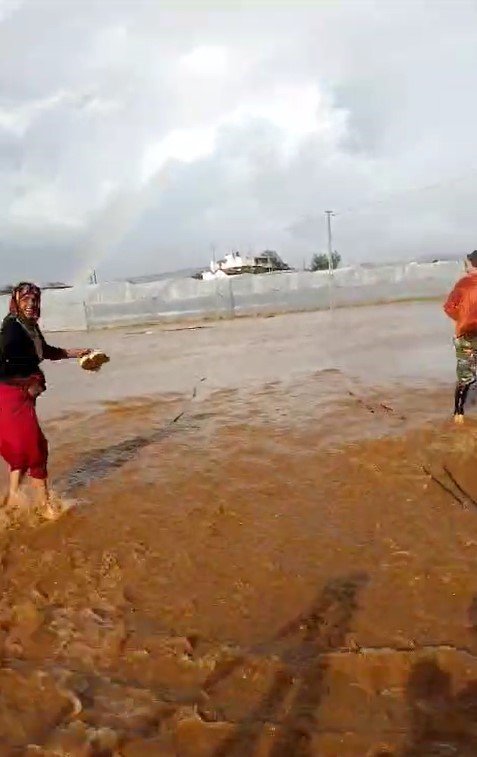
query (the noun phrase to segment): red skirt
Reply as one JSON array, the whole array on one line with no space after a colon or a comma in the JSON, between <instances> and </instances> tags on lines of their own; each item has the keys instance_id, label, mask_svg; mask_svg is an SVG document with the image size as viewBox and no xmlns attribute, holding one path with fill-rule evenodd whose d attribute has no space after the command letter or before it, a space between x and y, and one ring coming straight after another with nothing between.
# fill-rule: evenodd
<instances>
[{"instance_id":1,"label":"red skirt","mask_svg":"<svg viewBox=\"0 0 477 757\"><path fill-rule=\"evenodd\" d=\"M40 427L36 412L35 401L22 386L0 383L0 454L12 471L20 471L24 473L29 473L31 477L38 479L47 479L48 443Z\"/></svg>"}]
</instances>

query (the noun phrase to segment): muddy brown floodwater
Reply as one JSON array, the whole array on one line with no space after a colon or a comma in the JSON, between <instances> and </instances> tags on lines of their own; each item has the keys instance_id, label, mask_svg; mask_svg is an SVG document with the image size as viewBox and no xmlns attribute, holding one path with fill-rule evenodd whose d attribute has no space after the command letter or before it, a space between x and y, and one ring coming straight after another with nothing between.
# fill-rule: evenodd
<instances>
[{"instance_id":1,"label":"muddy brown floodwater","mask_svg":"<svg viewBox=\"0 0 477 757\"><path fill-rule=\"evenodd\" d=\"M47 421L56 489L76 504L55 523L30 524L27 514L1 534L0 667L0 755L88 755L226 757L473 755L477 755L477 424L470 415L465 427L456 429L448 422L449 387L437 384L426 390L387 383L372 387L348 381L341 371L324 369L292 381L274 381L243 391L220 388L189 402L188 395L167 393L104 403L101 412L72 413Z\"/></svg>"}]
</instances>

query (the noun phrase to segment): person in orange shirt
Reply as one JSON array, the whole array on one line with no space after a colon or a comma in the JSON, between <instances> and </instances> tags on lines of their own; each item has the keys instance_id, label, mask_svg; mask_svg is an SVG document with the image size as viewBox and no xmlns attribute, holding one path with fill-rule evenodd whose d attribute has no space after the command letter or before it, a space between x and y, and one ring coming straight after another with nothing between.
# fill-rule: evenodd
<instances>
[{"instance_id":1,"label":"person in orange shirt","mask_svg":"<svg viewBox=\"0 0 477 757\"><path fill-rule=\"evenodd\" d=\"M454 421L459 424L464 423L464 407L470 387L477 379L477 249L467 255L466 268L466 274L458 281L449 295L444 305L444 311L455 323L455 333L454 342L457 364L456 370L457 380L455 394Z\"/></svg>"}]
</instances>

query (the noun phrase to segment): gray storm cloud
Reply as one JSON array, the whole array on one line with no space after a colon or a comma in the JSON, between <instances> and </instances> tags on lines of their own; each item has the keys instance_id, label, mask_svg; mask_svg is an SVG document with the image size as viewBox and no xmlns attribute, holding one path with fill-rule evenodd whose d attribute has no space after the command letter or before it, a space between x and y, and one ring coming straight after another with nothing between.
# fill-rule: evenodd
<instances>
[{"instance_id":1,"label":"gray storm cloud","mask_svg":"<svg viewBox=\"0 0 477 757\"><path fill-rule=\"evenodd\" d=\"M0 249L3 281L28 276L40 279L77 279L93 265L107 278L206 264L211 242L222 252L233 247L276 248L296 266L325 244L324 209L335 209L335 244L347 260L390 260L433 254L454 254L477 246L474 216L477 158L474 94L477 82L477 6L473 3L338 2L333 4L200 4L163 5L137 0L129 5L118 0L60 3L41 0L0 1Z\"/></svg>"}]
</instances>

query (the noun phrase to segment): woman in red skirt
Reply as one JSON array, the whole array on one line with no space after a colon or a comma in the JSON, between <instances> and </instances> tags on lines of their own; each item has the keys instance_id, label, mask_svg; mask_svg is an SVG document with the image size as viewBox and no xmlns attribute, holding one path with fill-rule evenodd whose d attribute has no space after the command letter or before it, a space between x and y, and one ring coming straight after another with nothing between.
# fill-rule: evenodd
<instances>
[{"instance_id":1,"label":"woman in red skirt","mask_svg":"<svg viewBox=\"0 0 477 757\"><path fill-rule=\"evenodd\" d=\"M38 492L45 517L55 517L56 513L50 501L47 478L48 444L39 424L36 412L36 400L46 389L45 377L39 366L44 359L55 360L81 357L89 353L88 349L63 349L48 345L38 325L40 315L41 293L37 286L28 282L23 282L14 288L11 299L9 313L4 320L0 330L0 454L10 468L9 490L7 503L11 505L17 500L20 486L27 473Z\"/></svg>"}]
</instances>

